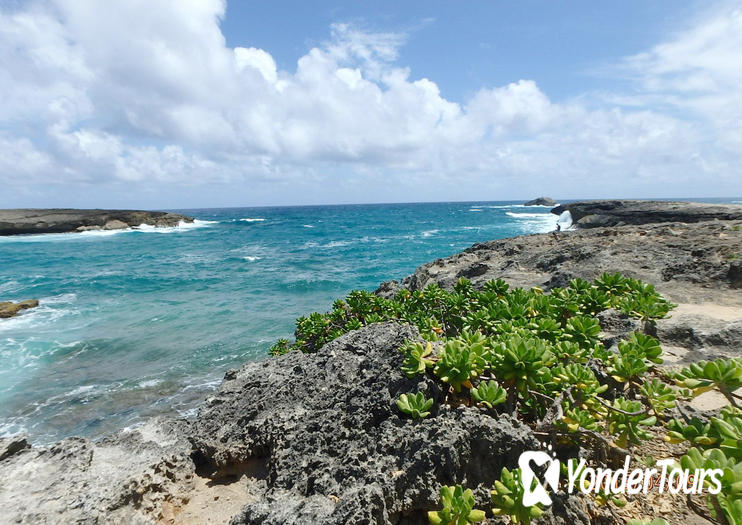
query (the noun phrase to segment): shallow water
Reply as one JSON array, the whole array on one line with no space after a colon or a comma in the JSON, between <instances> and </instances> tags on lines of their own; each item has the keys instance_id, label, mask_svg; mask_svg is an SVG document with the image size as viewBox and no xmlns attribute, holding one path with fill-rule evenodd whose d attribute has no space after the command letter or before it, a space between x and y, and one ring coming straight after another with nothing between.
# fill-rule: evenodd
<instances>
[{"instance_id":1,"label":"shallow water","mask_svg":"<svg viewBox=\"0 0 742 525\"><path fill-rule=\"evenodd\" d=\"M460 251L478 241L552 230L557 218L545 207L523 207L515 203L501 202L182 210L200 220L194 225L176 228L43 235L0 238L0 300L40 299L41 305L13 319L0 319L0 435L26 431L35 442L47 442L71 435L98 436L157 414L191 414L208 391L215 389L227 369L264 356L275 339L292 335L294 318L316 310L323 311L353 288L375 289L381 281L403 277L427 261Z\"/></svg>"}]
</instances>

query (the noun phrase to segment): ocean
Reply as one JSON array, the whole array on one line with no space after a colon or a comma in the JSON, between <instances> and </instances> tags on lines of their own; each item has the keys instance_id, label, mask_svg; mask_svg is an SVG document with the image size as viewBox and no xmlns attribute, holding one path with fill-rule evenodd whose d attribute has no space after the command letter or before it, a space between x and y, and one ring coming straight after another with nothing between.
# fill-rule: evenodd
<instances>
[{"instance_id":1,"label":"ocean","mask_svg":"<svg viewBox=\"0 0 742 525\"><path fill-rule=\"evenodd\" d=\"M155 415L192 415L203 398L219 385L225 371L250 360L264 359L271 344L280 337L292 338L295 318L313 311L327 311L334 300L354 289L374 290L382 281L403 278L423 263L458 252L480 241L554 230L557 218L545 207L525 207L515 202L478 202L470 203L398 204L175 210L198 218L194 224L173 228L0 237L0 301L38 298L41 305L13 319L0 319L0 436L25 431L34 443L47 443L73 435L97 437Z\"/></svg>"}]
</instances>

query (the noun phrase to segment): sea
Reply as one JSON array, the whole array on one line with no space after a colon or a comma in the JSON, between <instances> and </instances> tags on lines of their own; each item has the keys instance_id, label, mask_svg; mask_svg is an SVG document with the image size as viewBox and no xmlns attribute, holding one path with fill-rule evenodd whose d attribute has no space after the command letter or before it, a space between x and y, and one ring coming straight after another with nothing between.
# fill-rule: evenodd
<instances>
[{"instance_id":1,"label":"sea","mask_svg":"<svg viewBox=\"0 0 742 525\"><path fill-rule=\"evenodd\" d=\"M225 372L248 361L265 359L274 340L292 337L295 318L316 311L328 311L334 300L355 289L373 290L383 281L405 277L423 263L458 252L477 242L553 230L557 220L548 207L525 207L519 202L438 203L171 210L197 218L193 223L170 228L139 227L130 230L0 237L0 301L39 298L40 306L11 319L0 319L0 436L25 432L33 443L44 444L74 435L96 438L156 415L193 416L200 402L219 385Z\"/></svg>"}]
</instances>

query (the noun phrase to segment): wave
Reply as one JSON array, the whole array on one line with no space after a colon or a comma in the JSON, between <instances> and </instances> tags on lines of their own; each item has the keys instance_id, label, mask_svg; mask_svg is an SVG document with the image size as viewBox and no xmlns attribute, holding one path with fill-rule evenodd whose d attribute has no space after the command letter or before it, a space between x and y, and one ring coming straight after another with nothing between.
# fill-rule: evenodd
<instances>
[{"instance_id":1,"label":"wave","mask_svg":"<svg viewBox=\"0 0 742 525\"><path fill-rule=\"evenodd\" d=\"M244 256L241 258L247 261L252 262L262 259L260 258L262 257L254 256Z\"/></svg>"},{"instance_id":2,"label":"wave","mask_svg":"<svg viewBox=\"0 0 742 525\"><path fill-rule=\"evenodd\" d=\"M551 218L553 215L549 213L526 213L506 212L506 215L515 218Z\"/></svg>"},{"instance_id":3,"label":"wave","mask_svg":"<svg viewBox=\"0 0 742 525\"><path fill-rule=\"evenodd\" d=\"M473 207L468 210L471 212L480 212L484 210L481 208L473 208Z\"/></svg>"},{"instance_id":4,"label":"wave","mask_svg":"<svg viewBox=\"0 0 742 525\"><path fill-rule=\"evenodd\" d=\"M267 220L264 218L242 218L237 220L244 222L262 222Z\"/></svg>"},{"instance_id":5,"label":"wave","mask_svg":"<svg viewBox=\"0 0 742 525\"><path fill-rule=\"evenodd\" d=\"M309 228L314 228L314 226L313 225L305 224L301 226L304 226L302 227Z\"/></svg>"},{"instance_id":6,"label":"wave","mask_svg":"<svg viewBox=\"0 0 742 525\"><path fill-rule=\"evenodd\" d=\"M191 230L210 226L211 225L216 224L220 221L214 221L194 219L193 222L180 221L177 226L167 227L161 227L143 224L131 229L120 231L132 231L146 233L173 233ZM99 232L88 232L91 233L101 233Z\"/></svg>"},{"instance_id":7,"label":"wave","mask_svg":"<svg viewBox=\"0 0 742 525\"><path fill-rule=\"evenodd\" d=\"M436 229L433 230L423 231L421 234L422 237L429 237L435 234L439 233L440 230Z\"/></svg>"}]
</instances>

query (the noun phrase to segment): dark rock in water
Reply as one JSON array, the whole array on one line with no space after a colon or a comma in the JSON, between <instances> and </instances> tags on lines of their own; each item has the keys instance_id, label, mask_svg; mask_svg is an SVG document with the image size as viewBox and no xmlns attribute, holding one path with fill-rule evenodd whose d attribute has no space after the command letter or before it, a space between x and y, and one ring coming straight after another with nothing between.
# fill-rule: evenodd
<instances>
[{"instance_id":1,"label":"dark rock in water","mask_svg":"<svg viewBox=\"0 0 742 525\"><path fill-rule=\"evenodd\" d=\"M0 211L0 235L79 232L93 230L112 230L138 226L142 224L161 227L168 227L177 226L181 221L192 222L194 218L174 213L153 211L123 210L90 210L68 209L9 209Z\"/></svg>"},{"instance_id":2,"label":"dark rock in water","mask_svg":"<svg viewBox=\"0 0 742 525\"><path fill-rule=\"evenodd\" d=\"M569 203L557 206L551 212L559 216L565 211L569 211L574 224L581 228L591 228L611 226L634 225L669 222L690 223L713 220L733 220L742 219L742 205L680 202L625 200L600 200Z\"/></svg>"},{"instance_id":3,"label":"dark rock in water","mask_svg":"<svg viewBox=\"0 0 742 525\"><path fill-rule=\"evenodd\" d=\"M548 197L543 196L538 198L528 201L523 204L526 206L555 206L558 204L555 200Z\"/></svg>"},{"instance_id":4,"label":"dark rock in water","mask_svg":"<svg viewBox=\"0 0 742 525\"><path fill-rule=\"evenodd\" d=\"M13 317L23 310L33 308L39 306L39 301L35 299L31 299L29 300L25 300L17 303L9 302L0 302L0 318L8 318Z\"/></svg>"}]
</instances>

